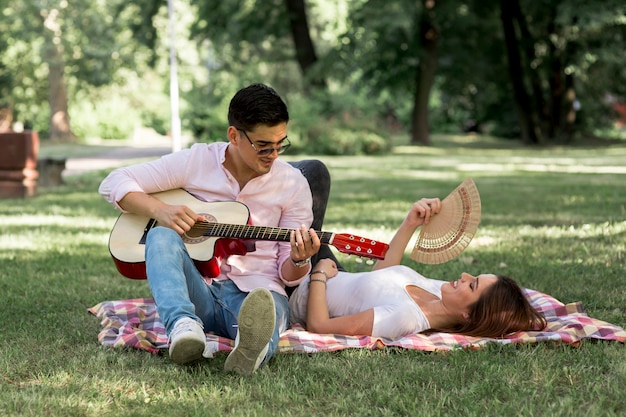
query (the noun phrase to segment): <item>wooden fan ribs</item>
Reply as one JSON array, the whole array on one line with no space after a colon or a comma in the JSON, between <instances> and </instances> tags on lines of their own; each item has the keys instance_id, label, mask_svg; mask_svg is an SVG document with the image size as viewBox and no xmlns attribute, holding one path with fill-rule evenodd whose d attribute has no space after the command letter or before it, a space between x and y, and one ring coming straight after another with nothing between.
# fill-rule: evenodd
<instances>
[{"instance_id":1,"label":"wooden fan ribs","mask_svg":"<svg viewBox=\"0 0 626 417\"><path fill-rule=\"evenodd\" d=\"M466 189L462 187L459 191L462 197L462 213L461 224L459 228L455 230L451 230L445 235L439 238L440 241L444 241L444 244L430 247L425 247L421 250L425 252L430 252L447 250L455 246L459 240L467 236L463 232L466 230L470 220L471 208L469 195ZM448 239L448 235L453 235Z\"/></svg>"},{"instance_id":2,"label":"wooden fan ribs","mask_svg":"<svg viewBox=\"0 0 626 417\"><path fill-rule=\"evenodd\" d=\"M477 189L472 179L467 179L442 201L442 210L430 223L422 228L417 242L411 255L413 260L427 264L436 264L446 262L458 256L469 244L472 239L480 221L481 210L480 197Z\"/></svg>"}]
</instances>

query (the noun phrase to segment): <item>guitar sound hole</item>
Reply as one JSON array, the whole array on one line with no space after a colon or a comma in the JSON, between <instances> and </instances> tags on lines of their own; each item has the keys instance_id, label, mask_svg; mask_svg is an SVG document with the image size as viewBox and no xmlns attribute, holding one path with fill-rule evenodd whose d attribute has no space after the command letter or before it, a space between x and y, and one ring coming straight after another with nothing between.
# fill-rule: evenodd
<instances>
[{"instance_id":1,"label":"guitar sound hole","mask_svg":"<svg viewBox=\"0 0 626 417\"><path fill-rule=\"evenodd\" d=\"M210 236L204 236L207 230L207 226L211 223L217 223L217 219L213 216L207 213L199 213L206 218L206 221L202 221L198 222L188 231L182 235L183 241L189 244L195 244L203 242L210 238Z\"/></svg>"},{"instance_id":2,"label":"guitar sound hole","mask_svg":"<svg viewBox=\"0 0 626 417\"><path fill-rule=\"evenodd\" d=\"M197 222L189 231L185 233L185 236L191 239L196 239L203 236L204 232L203 228L198 226Z\"/></svg>"}]
</instances>

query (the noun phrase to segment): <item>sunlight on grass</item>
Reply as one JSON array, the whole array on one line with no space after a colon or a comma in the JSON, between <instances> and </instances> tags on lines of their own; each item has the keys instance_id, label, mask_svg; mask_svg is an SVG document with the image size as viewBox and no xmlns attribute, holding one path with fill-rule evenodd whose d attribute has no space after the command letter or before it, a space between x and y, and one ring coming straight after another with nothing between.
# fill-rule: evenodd
<instances>
[{"instance_id":1,"label":"sunlight on grass","mask_svg":"<svg viewBox=\"0 0 626 417\"><path fill-rule=\"evenodd\" d=\"M3 234L0 237L0 250L6 251L13 250L22 250L46 252L53 250L59 253L72 253L74 247L89 245L106 245L108 241L108 235L86 233L74 234L70 233L64 234L57 234L53 236L39 233L29 233L20 234ZM0 257L4 257L9 252L3 252Z\"/></svg>"},{"instance_id":2,"label":"sunlight on grass","mask_svg":"<svg viewBox=\"0 0 626 417\"><path fill-rule=\"evenodd\" d=\"M490 236L482 234L480 236L478 235L475 236L470 243L469 247L470 246L474 248L487 247L493 246L499 243L501 239L495 236Z\"/></svg>"},{"instance_id":3,"label":"sunlight on grass","mask_svg":"<svg viewBox=\"0 0 626 417\"><path fill-rule=\"evenodd\" d=\"M586 238L616 235L626 232L626 221L612 224L607 223L599 224L584 224L579 226L559 227L535 227L523 226L518 229L519 236L530 236L535 237L539 236L551 238L561 238L582 239ZM626 242L621 245L622 250Z\"/></svg>"},{"instance_id":4,"label":"sunlight on grass","mask_svg":"<svg viewBox=\"0 0 626 417\"><path fill-rule=\"evenodd\" d=\"M422 180L426 179L431 180L459 180L463 174L460 174L451 170L447 171L414 170L404 169L395 169L389 171L392 177L403 178L412 178L418 180Z\"/></svg>"},{"instance_id":5,"label":"sunlight on grass","mask_svg":"<svg viewBox=\"0 0 626 417\"><path fill-rule=\"evenodd\" d=\"M621 415L626 406L622 390L626 372L623 343L586 341L574 348L554 343L488 347L484 349L454 349L448 353L392 349L348 349L334 353L276 355L271 364L248 378L222 372L225 354L192 367L178 367L165 355L102 347L97 339L102 324L86 310L102 301L151 296L147 281L123 279L115 268L106 244L118 213L96 193L104 171L68 178L64 186L44 189L34 198L3 201L0 205L0 284L4 298L0 339L0 415L79 415L83 416L210 415L484 415L489 406L497 403L502 415L566 415L573 410L581 415ZM589 316L622 326L626 325L626 146L589 148L575 147L529 148L518 143L468 135L433 137L433 147L405 146L386 156L310 156L325 161L333 181L323 230L389 242L414 200L423 197L445 197L467 176L474 178L481 194L482 218L478 231L465 252L452 261L437 265L420 265L409 258L417 233L405 250L404 263L429 277L445 280L457 279L462 272L506 274L525 287L544 292L565 303L580 303ZM372 267L331 247L347 271L368 271Z\"/></svg>"},{"instance_id":6,"label":"sunlight on grass","mask_svg":"<svg viewBox=\"0 0 626 417\"><path fill-rule=\"evenodd\" d=\"M40 246L32 239L28 236L24 235L15 235L4 233L0 237L0 249L6 250L13 249L21 250L30 249L36 249Z\"/></svg>"},{"instance_id":7,"label":"sunlight on grass","mask_svg":"<svg viewBox=\"0 0 626 417\"><path fill-rule=\"evenodd\" d=\"M551 163L542 164L536 163L504 164L483 163L477 164L460 164L455 168L460 171L481 172L545 172L568 173L611 174L626 174L626 166L599 166L577 165L573 162L572 164L559 164L554 161L550 161Z\"/></svg>"},{"instance_id":8,"label":"sunlight on grass","mask_svg":"<svg viewBox=\"0 0 626 417\"><path fill-rule=\"evenodd\" d=\"M91 244L100 245L108 243L108 234L102 232L110 229L111 223L109 219L96 218L83 216L79 217L70 217L54 215L47 216L43 215L34 216L30 215L19 215L17 216L2 216L2 226L0 230L4 230L0 236L0 250L14 250L46 251L53 250L62 251L73 246Z\"/></svg>"},{"instance_id":9,"label":"sunlight on grass","mask_svg":"<svg viewBox=\"0 0 626 417\"><path fill-rule=\"evenodd\" d=\"M404 155L443 155L447 153L447 149L439 147L417 146L397 146L393 148L393 154Z\"/></svg>"},{"instance_id":10,"label":"sunlight on grass","mask_svg":"<svg viewBox=\"0 0 626 417\"><path fill-rule=\"evenodd\" d=\"M400 152L412 153L416 148L420 149L429 148L443 149L447 150L456 148L471 149L477 148L481 149L514 148L520 148L524 146L518 141L504 141L500 138L493 137L486 135L462 134L455 135L453 134L432 134L431 139L433 146L428 147L417 145L408 145L408 136L403 136L398 142L394 149Z\"/></svg>"},{"instance_id":11,"label":"sunlight on grass","mask_svg":"<svg viewBox=\"0 0 626 417\"><path fill-rule=\"evenodd\" d=\"M17 216L2 216L2 220L3 226L23 226L27 227L48 226L58 226L70 228L110 228L112 225L110 219L95 218L82 216L78 217L71 217L55 215L39 215L35 216L29 215L21 215Z\"/></svg>"}]
</instances>

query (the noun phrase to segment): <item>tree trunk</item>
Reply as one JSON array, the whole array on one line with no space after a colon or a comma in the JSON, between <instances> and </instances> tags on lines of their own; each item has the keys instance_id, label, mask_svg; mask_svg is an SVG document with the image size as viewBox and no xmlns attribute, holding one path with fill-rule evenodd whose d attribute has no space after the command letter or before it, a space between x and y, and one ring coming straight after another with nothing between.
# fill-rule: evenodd
<instances>
[{"instance_id":1,"label":"tree trunk","mask_svg":"<svg viewBox=\"0 0 626 417\"><path fill-rule=\"evenodd\" d=\"M556 5L552 5L550 12L550 21L548 25L549 45L550 72L549 73L549 94L550 110L546 122L546 130L548 138L553 139L560 135L563 124L563 103L565 94L563 54L557 46L557 40L562 38L561 30L556 22L556 16L557 14Z\"/></svg>"},{"instance_id":2,"label":"tree trunk","mask_svg":"<svg viewBox=\"0 0 626 417\"><path fill-rule=\"evenodd\" d=\"M520 121L521 137L524 142L536 144L540 143L540 137L536 123L533 119L530 98L524 86L524 73L518 45L518 41L515 32L514 21L515 9L519 7L518 0L501 0L501 19L506 46L510 80L512 84L515 107Z\"/></svg>"},{"instance_id":3,"label":"tree trunk","mask_svg":"<svg viewBox=\"0 0 626 417\"><path fill-rule=\"evenodd\" d=\"M555 45L558 41L551 41L550 56L551 61L550 76L551 109L550 120L550 138L563 139L567 142L571 141L574 131L574 125L576 117L576 94L574 86L574 74L567 74L565 69L567 65L574 57L576 46L576 42L568 42L559 49ZM550 27L550 37L562 41L563 37L563 28L556 23L556 10L554 10L553 17ZM571 25L576 25L574 20Z\"/></svg>"},{"instance_id":4,"label":"tree trunk","mask_svg":"<svg viewBox=\"0 0 626 417\"><path fill-rule=\"evenodd\" d=\"M561 113L563 117L561 124L565 137L566 142L571 142L574 137L575 131L575 125L580 103L578 102L575 85L575 75L572 73L564 73L564 96L562 102ZM564 62L569 62L575 55L577 48L577 43L570 42L565 46Z\"/></svg>"},{"instance_id":5,"label":"tree trunk","mask_svg":"<svg viewBox=\"0 0 626 417\"><path fill-rule=\"evenodd\" d=\"M320 75L312 73L312 69L314 65L318 60L312 40L311 40L306 12L306 8L304 0L285 0L285 4L288 12L290 28L294 42L296 53L296 58L299 65L305 81L305 90L307 85L317 89L326 89L326 82Z\"/></svg>"},{"instance_id":6,"label":"tree trunk","mask_svg":"<svg viewBox=\"0 0 626 417\"><path fill-rule=\"evenodd\" d=\"M549 124L550 113L543 93L542 82L540 71L536 70L531 67L532 63L535 58L535 45L534 38L530 31L525 17L521 9L519 2L515 1L510 4L512 11L514 23L515 21L519 29L520 37L519 44L521 49L524 53L525 61L521 60L522 69L529 79L532 93L529 101L530 109L529 109L531 117L540 132L543 132L543 126ZM551 13L555 15L556 11L556 7L552 7ZM537 136L540 140L541 135Z\"/></svg>"},{"instance_id":7,"label":"tree trunk","mask_svg":"<svg viewBox=\"0 0 626 417\"><path fill-rule=\"evenodd\" d=\"M547 134L549 139L553 139L561 134L561 130L563 117L562 116L562 112L565 89L563 77L563 67L561 57L555 49L551 47L551 62L549 83L550 89L550 109L549 118L547 121Z\"/></svg>"},{"instance_id":8,"label":"tree trunk","mask_svg":"<svg viewBox=\"0 0 626 417\"><path fill-rule=\"evenodd\" d=\"M50 127L49 136L51 140L62 142L71 142L75 141L75 137L71 130L68 108L68 100L66 87L64 77L64 67L63 63L49 61L49 67L48 80L50 92L49 95L50 113Z\"/></svg>"},{"instance_id":9,"label":"tree trunk","mask_svg":"<svg viewBox=\"0 0 626 417\"><path fill-rule=\"evenodd\" d=\"M12 131L13 109L12 103L9 102L5 107L0 107L0 133L10 132Z\"/></svg>"},{"instance_id":10,"label":"tree trunk","mask_svg":"<svg viewBox=\"0 0 626 417\"><path fill-rule=\"evenodd\" d=\"M430 94L434 81L437 63L437 49L439 37L439 33L435 24L435 0L422 0L422 5L421 12L416 18L418 30L419 48L419 61L416 73L416 90L414 96L413 110L412 114L410 143L415 144L430 145L431 141L429 133L429 111L428 107Z\"/></svg>"},{"instance_id":11,"label":"tree trunk","mask_svg":"<svg viewBox=\"0 0 626 417\"><path fill-rule=\"evenodd\" d=\"M578 109L575 86L574 85L574 74L567 74L565 77L565 87L564 104L563 106L565 119L563 122L563 128L566 142L571 142L574 136L576 116Z\"/></svg>"},{"instance_id":12,"label":"tree trunk","mask_svg":"<svg viewBox=\"0 0 626 417\"><path fill-rule=\"evenodd\" d=\"M58 24L54 19L55 13L50 13L43 19L44 27L44 57L48 65L49 100L50 110L49 139L61 142L75 142L75 137L70 128L70 121L68 109L68 98L64 75L65 66L59 40L61 34L61 30Z\"/></svg>"}]
</instances>

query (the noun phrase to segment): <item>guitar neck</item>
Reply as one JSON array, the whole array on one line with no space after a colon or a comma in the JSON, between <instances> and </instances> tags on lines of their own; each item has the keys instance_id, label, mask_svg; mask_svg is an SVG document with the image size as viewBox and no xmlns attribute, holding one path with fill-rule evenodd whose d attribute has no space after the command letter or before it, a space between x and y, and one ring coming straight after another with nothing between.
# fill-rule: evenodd
<instances>
[{"instance_id":1,"label":"guitar neck","mask_svg":"<svg viewBox=\"0 0 626 417\"><path fill-rule=\"evenodd\" d=\"M272 241L289 241L291 232L294 229L245 225L217 223L209 222L200 222L193 226L205 236L231 238L248 239ZM323 244L332 244L334 233L321 231L315 231Z\"/></svg>"}]
</instances>

